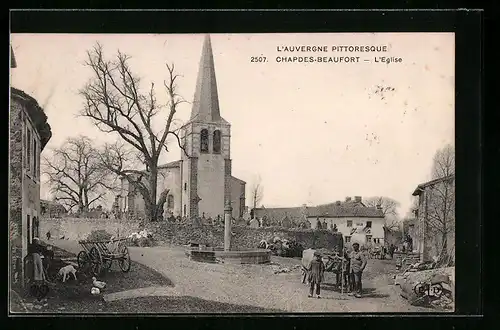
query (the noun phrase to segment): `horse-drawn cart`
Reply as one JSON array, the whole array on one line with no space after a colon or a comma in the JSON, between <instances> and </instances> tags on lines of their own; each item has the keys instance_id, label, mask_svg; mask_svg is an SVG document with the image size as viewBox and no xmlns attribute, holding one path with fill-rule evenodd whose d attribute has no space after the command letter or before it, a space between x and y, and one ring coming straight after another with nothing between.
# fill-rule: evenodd
<instances>
[{"instance_id":1,"label":"horse-drawn cart","mask_svg":"<svg viewBox=\"0 0 500 330\"><path fill-rule=\"evenodd\" d=\"M129 272L131 265L130 255L127 247L125 243L128 239L124 238L122 239L114 239L106 241L79 241L79 243L83 249L77 256L78 267L84 271L90 271L96 276L101 274L102 272L110 269L113 261L117 261L121 270L124 272Z\"/></svg>"}]
</instances>

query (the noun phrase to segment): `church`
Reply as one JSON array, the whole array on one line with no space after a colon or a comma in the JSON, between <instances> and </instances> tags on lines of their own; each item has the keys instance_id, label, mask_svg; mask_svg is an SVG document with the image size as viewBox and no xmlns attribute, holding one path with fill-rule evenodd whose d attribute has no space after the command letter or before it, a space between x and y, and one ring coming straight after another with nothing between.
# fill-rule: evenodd
<instances>
[{"instance_id":1,"label":"church","mask_svg":"<svg viewBox=\"0 0 500 330\"><path fill-rule=\"evenodd\" d=\"M181 159L158 166L158 192L170 189L164 208L164 217L177 216L222 218L227 201L231 202L233 218L237 219L243 216L245 205L245 181L232 176L232 162L230 154L231 126L220 114L215 68L210 38L207 34L204 41L190 119L181 128L181 142L185 147L186 153L182 152ZM139 216L144 213L144 202L141 195L132 190L126 179L122 179L122 190L118 198L121 212L134 213Z\"/></svg>"}]
</instances>

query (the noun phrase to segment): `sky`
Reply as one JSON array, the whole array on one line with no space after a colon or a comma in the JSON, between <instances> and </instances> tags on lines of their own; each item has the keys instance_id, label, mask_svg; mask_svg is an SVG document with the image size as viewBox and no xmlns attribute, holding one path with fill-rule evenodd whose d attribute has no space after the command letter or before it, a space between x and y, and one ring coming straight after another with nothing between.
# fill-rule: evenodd
<instances>
[{"instance_id":1,"label":"sky","mask_svg":"<svg viewBox=\"0 0 500 330\"><path fill-rule=\"evenodd\" d=\"M211 34L221 114L231 125L231 154L233 175L247 182L247 205L250 205L250 187L259 180L263 188L263 205L267 207L314 205L342 200L349 196L387 196L400 202L399 214L404 216L411 206L413 189L420 183L430 180L432 159L436 151L448 144L454 144L454 92L455 42L453 33L320 33L316 34ZM34 96L46 112L53 135L42 154L45 158L67 138L82 135L90 136L97 144L117 140L117 135L100 133L88 119L77 116L82 107L82 99L78 92L91 76L90 69L84 66L87 51L99 42L103 45L105 57L111 58L118 50L131 56L130 67L142 80L142 88L147 89L154 81L159 100L167 102L163 82L167 77L166 63L174 63L179 74L178 93L188 101L192 102L204 35L176 34L97 35L55 34L10 34L18 67L11 70L11 85ZM284 56L359 57L358 63L319 63L277 62L276 58ZM387 46L387 53L333 52L332 46ZM327 46L328 51L320 53L277 51L285 46ZM183 103L177 114L177 123L187 122L191 111L189 103ZM173 147L161 159L161 163L180 159L180 150ZM376 63L374 59L380 56L400 58L398 63ZM41 198L50 198L47 187L42 181ZM251 57L266 57L266 62L252 62ZM158 120L160 127L167 115L166 110Z\"/></svg>"}]
</instances>

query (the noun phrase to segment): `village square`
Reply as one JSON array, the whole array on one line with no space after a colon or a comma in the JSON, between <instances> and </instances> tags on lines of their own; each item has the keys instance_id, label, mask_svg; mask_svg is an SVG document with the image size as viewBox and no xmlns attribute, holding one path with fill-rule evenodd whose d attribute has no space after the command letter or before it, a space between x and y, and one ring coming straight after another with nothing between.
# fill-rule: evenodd
<instances>
[{"instance_id":1,"label":"village square","mask_svg":"<svg viewBox=\"0 0 500 330\"><path fill-rule=\"evenodd\" d=\"M310 101L309 121L301 121L295 108L287 112L295 121L272 115L273 106L265 110L268 116L248 123L250 116L264 116L244 110L246 89L259 84L258 75L272 87L274 79L292 80L294 76L266 78L263 67L252 67L252 78L244 65L232 81L227 70L219 70L219 64L229 60L213 40L231 40L231 36L194 35L169 39L162 46L177 45L189 39L193 55L170 64L167 54L156 53L158 62L142 60L140 50L132 56L112 42L92 42L84 49L76 47L76 39L67 41L81 51L72 66L84 71L84 82L73 91L78 112L71 120L47 109L58 106L51 90L43 100L25 87L36 73L15 77L30 57L22 46L37 43L37 37L13 36L11 47L10 144L10 261L10 312L15 313L306 313L449 312L454 311L455 267L455 176L454 145L436 133L443 131L437 122L427 123L433 150L412 159L413 168L396 166L382 178L374 172L366 176L354 168L377 168L378 157L364 152L349 160L340 158L357 147L350 136L362 135L368 149L380 143L380 133L356 133L346 122L328 131L312 125L322 126L344 119L340 114L314 114L315 101ZM401 87L390 85L375 85L368 99L385 102ZM155 83L139 69L155 65L162 84ZM284 100L271 101L274 107L303 92L299 89L279 93ZM193 70L193 90L180 89L189 70ZM390 151L390 159L409 157L414 146L407 145L405 154ZM362 120L349 108L343 114L353 124ZM334 149L334 160L330 165L320 157ZM82 125L88 125L97 133L79 134ZM344 81L334 90L349 89L356 84ZM309 136L317 145L301 140L301 135ZM392 196L388 187L402 187ZM277 146L269 152L263 144ZM230 101L241 106L228 108ZM53 35L45 42L57 42ZM267 104L263 96L258 106ZM393 129L386 123L385 132Z\"/></svg>"}]
</instances>

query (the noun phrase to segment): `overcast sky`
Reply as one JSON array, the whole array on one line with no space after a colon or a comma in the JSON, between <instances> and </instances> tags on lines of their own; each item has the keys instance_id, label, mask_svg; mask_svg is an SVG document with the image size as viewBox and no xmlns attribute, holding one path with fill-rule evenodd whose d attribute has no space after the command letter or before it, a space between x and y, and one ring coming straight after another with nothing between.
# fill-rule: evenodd
<instances>
[{"instance_id":1,"label":"overcast sky","mask_svg":"<svg viewBox=\"0 0 500 330\"><path fill-rule=\"evenodd\" d=\"M410 206L412 193L417 184L430 180L430 171L434 152L448 143L454 144L454 34L420 34L398 33L388 34L219 34L211 35L219 94L221 115L232 124L231 156L233 160L233 175L247 182L247 188L260 176L264 187L263 206L298 206L305 203L312 205L342 200L347 196L387 196L401 202L400 214L404 215ZM148 88L151 82L155 82L160 99L164 96L163 81L167 76L166 62L175 63L176 71L182 75L178 83L178 91L187 101L192 101L204 35L137 35L13 34L11 40L18 66L11 74L12 85L34 96L45 109L54 134L44 152L45 157L68 137L83 134L98 142L115 140L116 135L99 133L87 119L75 117L83 104L77 92L90 77L90 70L82 65L88 51L98 40L102 45L108 58L119 50L132 56L131 67L142 79L143 87ZM360 63L276 63L276 56L317 56L317 53L293 53L277 52L277 46L328 46L329 51L320 56L360 56ZM330 48L335 45L386 45L389 51L383 54L367 53L333 53ZM373 63L374 56L392 56L402 58L402 63ZM183 104L178 114L179 123L186 121L190 114L190 104ZM173 149L163 156L162 162L180 159L180 150ZM267 63L251 63L251 56L266 56ZM382 95L376 92L378 86L393 88ZM42 198L47 198L47 187L42 186Z\"/></svg>"}]
</instances>

